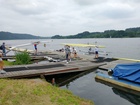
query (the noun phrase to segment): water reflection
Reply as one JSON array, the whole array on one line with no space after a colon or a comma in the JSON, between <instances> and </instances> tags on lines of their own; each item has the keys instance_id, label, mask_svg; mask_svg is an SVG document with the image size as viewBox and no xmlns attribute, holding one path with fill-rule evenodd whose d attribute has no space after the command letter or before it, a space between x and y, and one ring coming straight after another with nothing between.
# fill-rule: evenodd
<instances>
[{"instance_id":1,"label":"water reflection","mask_svg":"<svg viewBox=\"0 0 140 105\"><path fill-rule=\"evenodd\" d=\"M113 92L117 95L118 95L122 98L123 98L136 105L140 105L140 96L138 96L134 94L129 93L115 88L112 88Z\"/></svg>"},{"instance_id":2,"label":"water reflection","mask_svg":"<svg viewBox=\"0 0 140 105\"><path fill-rule=\"evenodd\" d=\"M100 83L103 84L108 85L106 86L112 87L112 89L113 93L114 93L124 99L125 99L131 103L135 105L140 105L140 97L139 93L135 92L136 91L129 90L122 88L120 88L120 87L109 83L98 79L96 78L95 77L95 81Z\"/></svg>"},{"instance_id":3,"label":"water reflection","mask_svg":"<svg viewBox=\"0 0 140 105\"><path fill-rule=\"evenodd\" d=\"M50 83L54 84L55 81L55 85L59 87L66 86L67 90L69 88L70 82L72 82L79 78L92 72L96 70L94 69L92 70L90 70L82 72L67 73L54 75L47 76L45 77L46 81L50 82Z\"/></svg>"},{"instance_id":4,"label":"water reflection","mask_svg":"<svg viewBox=\"0 0 140 105\"><path fill-rule=\"evenodd\" d=\"M69 73L65 74L57 75L46 76L46 80L51 83L52 83L52 79L55 78L55 81L56 85L60 87L65 89L66 88L71 91L76 95L81 97L82 98L88 99L94 102L95 104L96 105L139 105L139 100L140 98L134 95L134 99L136 97L138 98L134 100L134 102L129 101L130 99L128 100L120 96L117 95L119 95L118 92L115 91L115 89L109 86L107 86L101 83L95 81L95 74L97 73L93 73L98 70L89 70L91 71L81 72L73 73ZM127 93L124 93L120 91L120 95L121 93L125 95ZM130 96L133 97L133 94Z\"/></svg>"}]
</instances>

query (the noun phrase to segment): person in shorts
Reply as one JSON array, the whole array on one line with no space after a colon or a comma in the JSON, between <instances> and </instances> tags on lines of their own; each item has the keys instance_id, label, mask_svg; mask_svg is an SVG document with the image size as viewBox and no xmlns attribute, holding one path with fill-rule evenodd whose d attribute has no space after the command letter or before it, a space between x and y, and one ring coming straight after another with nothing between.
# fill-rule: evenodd
<instances>
[{"instance_id":1,"label":"person in shorts","mask_svg":"<svg viewBox=\"0 0 140 105\"><path fill-rule=\"evenodd\" d=\"M95 46L95 59L98 59L99 55L98 57L98 46Z\"/></svg>"},{"instance_id":2,"label":"person in shorts","mask_svg":"<svg viewBox=\"0 0 140 105\"><path fill-rule=\"evenodd\" d=\"M72 50L73 56L73 58L76 58L77 56L77 52L75 48L73 46L73 52Z\"/></svg>"}]
</instances>

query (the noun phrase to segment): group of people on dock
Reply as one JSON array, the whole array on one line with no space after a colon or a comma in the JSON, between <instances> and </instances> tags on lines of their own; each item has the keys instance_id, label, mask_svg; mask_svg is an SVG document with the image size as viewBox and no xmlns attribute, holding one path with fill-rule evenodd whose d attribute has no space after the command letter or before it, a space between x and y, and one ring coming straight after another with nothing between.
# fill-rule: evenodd
<instances>
[{"instance_id":1,"label":"group of people on dock","mask_svg":"<svg viewBox=\"0 0 140 105\"><path fill-rule=\"evenodd\" d=\"M88 54L95 54L95 57L93 58L98 59L99 55L98 54L98 46L95 46L95 48L93 52L91 46L88 51Z\"/></svg>"},{"instance_id":2,"label":"group of people on dock","mask_svg":"<svg viewBox=\"0 0 140 105\"><path fill-rule=\"evenodd\" d=\"M65 45L65 47L64 51L66 55L66 60L68 64L71 60L71 58L76 58L77 56L77 52L75 48L73 46L72 49L69 45ZM95 56L95 57L93 58L98 59L99 55L98 54L98 46L95 46L94 52ZM91 51L91 48L89 48L89 51ZM73 57L70 55L73 54Z\"/></svg>"},{"instance_id":3,"label":"group of people on dock","mask_svg":"<svg viewBox=\"0 0 140 105\"><path fill-rule=\"evenodd\" d=\"M66 58L66 62L69 63L70 62L72 58L77 58L77 50L75 48L68 45L66 45L65 44L64 49L59 50L65 52ZM0 73L5 73L5 71L3 69L4 64L2 58L2 56L6 56L6 49L4 41L0 47ZM36 42L35 44L34 42L35 55L37 55L37 45L41 42ZM96 45L95 50L95 57L97 60L98 56L98 48ZM91 48L89 48L89 51L91 51ZM46 47L46 45L43 46Z\"/></svg>"},{"instance_id":4,"label":"group of people on dock","mask_svg":"<svg viewBox=\"0 0 140 105\"><path fill-rule=\"evenodd\" d=\"M68 64L70 62L72 57L71 54L73 54L73 58L76 58L77 56L77 52L75 48L73 46L71 50L71 47L69 45L65 45L65 51L64 49L66 56L66 60Z\"/></svg>"}]
</instances>

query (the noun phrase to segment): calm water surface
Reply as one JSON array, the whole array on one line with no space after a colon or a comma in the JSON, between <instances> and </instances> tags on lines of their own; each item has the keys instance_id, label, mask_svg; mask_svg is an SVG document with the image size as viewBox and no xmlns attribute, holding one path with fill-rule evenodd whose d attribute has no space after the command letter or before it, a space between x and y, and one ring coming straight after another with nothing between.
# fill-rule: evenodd
<instances>
[{"instance_id":1,"label":"calm water surface","mask_svg":"<svg viewBox=\"0 0 140 105\"><path fill-rule=\"evenodd\" d=\"M67 89L71 90L74 94L83 98L91 100L95 102L95 105L140 105L140 97L138 97L134 95L128 94L127 96L123 96L127 94L128 93L125 93L116 89L100 83L95 81L94 76L95 78L95 71L97 70L94 70L88 73L68 74L66 75L55 77L58 78L60 84L59 84L61 88ZM44 49L43 44L38 45L38 50L56 50L64 47L60 44L62 43L87 43L94 44L97 42L98 45L103 45L107 47L103 49L99 49L99 50L109 52L108 55L109 53L108 57L119 57L135 59L140 59L140 38L111 38L107 39L58 39L52 40L54 41L50 43L46 43L47 45L46 49L45 47ZM39 41L37 40L6 40L4 41L0 41L0 43L4 42L8 45L13 46L15 45L29 43L35 41ZM88 51L88 48L80 48L76 47L77 51L82 54L83 52ZM28 48L34 50L33 46L26 46L22 48ZM65 79L61 77L66 77ZM12 54L13 54L13 52L9 53Z\"/></svg>"}]
</instances>

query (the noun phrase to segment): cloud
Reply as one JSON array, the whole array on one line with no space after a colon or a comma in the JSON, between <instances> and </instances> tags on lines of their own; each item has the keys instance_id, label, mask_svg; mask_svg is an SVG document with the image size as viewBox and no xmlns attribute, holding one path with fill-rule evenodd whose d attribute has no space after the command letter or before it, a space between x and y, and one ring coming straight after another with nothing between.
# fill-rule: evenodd
<instances>
[{"instance_id":1,"label":"cloud","mask_svg":"<svg viewBox=\"0 0 140 105\"><path fill-rule=\"evenodd\" d=\"M31 34L43 36L64 35L69 35L76 34L80 32L87 31L95 32L96 31L102 31L112 29L123 29L131 27L135 27L139 26L140 22L140 16L139 12L140 8L140 1L138 0L95 0L61 0L57 1L53 0L0 0L0 12L1 16L0 21L0 27L1 31L6 31Z\"/></svg>"},{"instance_id":2,"label":"cloud","mask_svg":"<svg viewBox=\"0 0 140 105\"><path fill-rule=\"evenodd\" d=\"M46 5L42 2L40 2L36 0L17 0L19 1L13 0L3 0L2 2L2 6L15 12L20 13L18 14L29 15L40 14L48 10L46 9L48 8L44 8L48 5Z\"/></svg>"},{"instance_id":3,"label":"cloud","mask_svg":"<svg viewBox=\"0 0 140 105\"><path fill-rule=\"evenodd\" d=\"M108 0L74 0L78 5L83 6L88 6L93 5L91 6L95 5L99 5L98 4L106 2Z\"/></svg>"}]
</instances>

